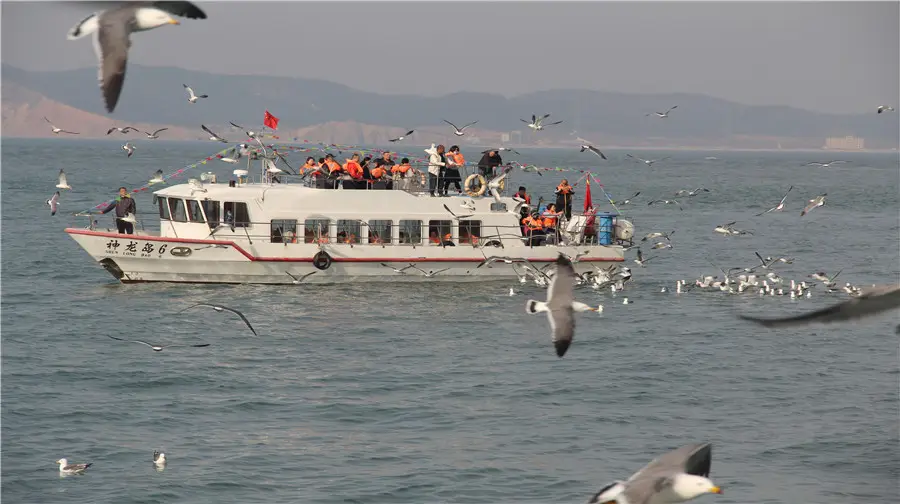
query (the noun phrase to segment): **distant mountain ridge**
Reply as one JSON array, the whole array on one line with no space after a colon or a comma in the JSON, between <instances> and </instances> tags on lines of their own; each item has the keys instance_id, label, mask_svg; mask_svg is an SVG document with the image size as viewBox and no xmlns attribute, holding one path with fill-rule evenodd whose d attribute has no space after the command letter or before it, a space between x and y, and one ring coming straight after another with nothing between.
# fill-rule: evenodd
<instances>
[{"instance_id":1,"label":"distant mountain ridge","mask_svg":"<svg viewBox=\"0 0 900 504\"><path fill-rule=\"evenodd\" d=\"M854 135L865 138L869 148L896 148L900 131L900 120L875 114L875 110L853 115L826 114L782 106L747 106L699 94L672 94L646 95L566 89L543 91L507 98L499 94L463 92L437 97L405 95L381 95L322 80L264 76L231 76L167 67L152 67L130 64L119 107L109 118L114 122L138 122L199 128L199 124L227 124L230 120L246 126L259 125L266 108L282 119L280 128L299 129L330 122L353 122L404 129L430 125L440 127L442 118L460 124L478 119L478 128L498 132L523 131L525 143L535 139L519 119L530 119L531 114L551 113L553 119L565 121L538 134L547 141L571 140L573 130L597 143L612 140L681 139L726 145L735 137L798 138L822 146L826 137ZM2 78L71 107L104 115L95 68L48 72L33 72L2 64ZM182 84L187 84L211 98L189 105ZM667 120L643 114L666 109L678 105Z\"/></svg>"}]
</instances>

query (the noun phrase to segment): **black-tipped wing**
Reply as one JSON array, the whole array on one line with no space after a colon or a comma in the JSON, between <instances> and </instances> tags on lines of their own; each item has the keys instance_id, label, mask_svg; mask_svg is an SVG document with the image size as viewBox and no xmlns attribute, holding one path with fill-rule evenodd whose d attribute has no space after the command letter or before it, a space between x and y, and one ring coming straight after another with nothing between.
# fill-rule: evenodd
<instances>
[{"instance_id":1,"label":"black-tipped wing","mask_svg":"<svg viewBox=\"0 0 900 504\"><path fill-rule=\"evenodd\" d=\"M410 130L403 136L408 136L414 133L414 130Z\"/></svg>"},{"instance_id":2,"label":"black-tipped wing","mask_svg":"<svg viewBox=\"0 0 900 504\"><path fill-rule=\"evenodd\" d=\"M255 330L252 326L249 321L244 315L244 314L235 309L223 306L219 306L223 309L229 311L238 315L244 322L253 333L256 337L258 335Z\"/></svg>"},{"instance_id":3,"label":"black-tipped wing","mask_svg":"<svg viewBox=\"0 0 900 504\"><path fill-rule=\"evenodd\" d=\"M157 130L152 133L154 136L163 131L167 130L169 128L165 127L167 128L162 128Z\"/></svg>"},{"instance_id":4,"label":"black-tipped wing","mask_svg":"<svg viewBox=\"0 0 900 504\"><path fill-rule=\"evenodd\" d=\"M900 307L900 286L889 285L873 288L857 297L841 303L816 311L797 316L775 319L763 319L741 315L740 318L758 323L764 326L773 328L790 326L803 325L814 322L827 323L854 319L876 314L891 309Z\"/></svg>"},{"instance_id":5,"label":"black-tipped wing","mask_svg":"<svg viewBox=\"0 0 900 504\"><path fill-rule=\"evenodd\" d=\"M602 152L594 147L589 145L590 146L587 146L590 151L596 154L602 158L602 159L606 160L607 158Z\"/></svg>"},{"instance_id":6,"label":"black-tipped wing","mask_svg":"<svg viewBox=\"0 0 900 504\"><path fill-rule=\"evenodd\" d=\"M205 13L195 5L193 3L185 1L156 1L149 4L154 7L165 11L175 15L192 19L206 19L207 17Z\"/></svg>"},{"instance_id":7,"label":"black-tipped wing","mask_svg":"<svg viewBox=\"0 0 900 504\"><path fill-rule=\"evenodd\" d=\"M709 477L711 465L711 443L697 443L686 445L659 456L629 478L629 482L650 477L664 477L681 472L698 476Z\"/></svg>"},{"instance_id":8,"label":"black-tipped wing","mask_svg":"<svg viewBox=\"0 0 900 504\"><path fill-rule=\"evenodd\" d=\"M452 126L456 131L460 131L460 130L457 126L450 122L445 119L442 120L442 121Z\"/></svg>"}]
</instances>

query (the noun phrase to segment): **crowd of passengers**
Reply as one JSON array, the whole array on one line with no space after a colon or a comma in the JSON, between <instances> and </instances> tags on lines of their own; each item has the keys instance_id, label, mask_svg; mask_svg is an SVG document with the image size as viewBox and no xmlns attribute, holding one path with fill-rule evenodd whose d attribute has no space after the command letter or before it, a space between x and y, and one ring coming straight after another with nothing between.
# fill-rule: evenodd
<instances>
[{"instance_id":1,"label":"crowd of passengers","mask_svg":"<svg viewBox=\"0 0 900 504\"><path fill-rule=\"evenodd\" d=\"M567 220L571 219L572 203L574 189L564 178L555 190L556 202L548 204L543 212L531 206L531 197L524 186L519 187L513 198L525 203L520 212L521 233L529 245L554 244L559 242L559 223L563 217ZM439 226L431 226L429 233L429 243L446 246L455 246L448 225L441 230ZM480 237L480 226L469 227L461 222L459 228L459 243L478 244ZM304 238L306 243L329 243L327 228L323 229L324 233L317 236L307 227ZM342 230L338 232L336 237L338 243L354 244L360 242L356 234ZM368 244L381 244L390 243L390 237L381 237L377 231L370 229L368 236ZM400 244L421 243L401 230L398 235ZM593 229L585 229L585 237L593 236ZM286 241L295 242L293 236L289 236Z\"/></svg>"},{"instance_id":2,"label":"crowd of passengers","mask_svg":"<svg viewBox=\"0 0 900 504\"><path fill-rule=\"evenodd\" d=\"M300 174L312 177L317 187L337 189L393 189L394 182L403 182L415 174L421 174L424 180L424 173L411 166L409 159L405 157L396 163L390 152L384 152L380 158L374 160L369 156L361 157L360 153L355 153L342 164L335 160L333 154L328 154L317 161L314 157L308 157L305 164L300 168ZM444 144L424 150L429 154L428 169L428 188L431 196L447 196L452 184L459 195L463 192L461 171L466 162L458 146L454 145L446 152ZM495 167L502 165L502 159L495 150L484 151L478 165L479 173L487 179L493 178Z\"/></svg>"}]
</instances>

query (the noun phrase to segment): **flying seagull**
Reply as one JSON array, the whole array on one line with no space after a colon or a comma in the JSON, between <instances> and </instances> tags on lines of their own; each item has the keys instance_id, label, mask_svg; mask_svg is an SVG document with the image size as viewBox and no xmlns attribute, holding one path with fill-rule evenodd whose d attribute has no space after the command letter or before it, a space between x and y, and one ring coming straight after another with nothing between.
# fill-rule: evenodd
<instances>
[{"instance_id":1,"label":"flying seagull","mask_svg":"<svg viewBox=\"0 0 900 504\"><path fill-rule=\"evenodd\" d=\"M160 183L165 183L165 181L163 175L163 170L160 169L155 172L153 177L149 180L148 185L152 185Z\"/></svg>"},{"instance_id":2,"label":"flying seagull","mask_svg":"<svg viewBox=\"0 0 900 504\"><path fill-rule=\"evenodd\" d=\"M201 344L189 345L183 344L161 345L155 345L142 340L128 340L108 335L107 336L112 339L127 342L132 342L142 344L147 346L151 348L157 352L161 352L164 348L181 347L207 347L211 344Z\"/></svg>"},{"instance_id":3,"label":"flying seagull","mask_svg":"<svg viewBox=\"0 0 900 504\"><path fill-rule=\"evenodd\" d=\"M414 133L414 130L409 130L406 134L394 139L389 139L389 142L396 142L400 141L404 139L408 136Z\"/></svg>"},{"instance_id":4,"label":"flying seagull","mask_svg":"<svg viewBox=\"0 0 900 504\"><path fill-rule=\"evenodd\" d=\"M626 157L628 157L644 163L648 166L652 166L652 164L669 159L669 157L660 158L660 159L647 160L634 156L630 154L626 154Z\"/></svg>"},{"instance_id":5,"label":"flying seagull","mask_svg":"<svg viewBox=\"0 0 900 504\"><path fill-rule=\"evenodd\" d=\"M477 123L479 121L476 121L469 123L465 125L461 128L458 127L452 123L444 119L443 122L444 122L450 125L455 129L454 134L457 136L463 136L464 134L464 130L468 127L473 125Z\"/></svg>"},{"instance_id":6,"label":"flying seagull","mask_svg":"<svg viewBox=\"0 0 900 504\"><path fill-rule=\"evenodd\" d=\"M192 3L185 1L161 1L159 2L126 2L101 12L91 14L75 25L68 33L68 40L74 40L93 33L94 48L99 61L99 79L107 112L112 113L118 101L124 82L131 33L150 30L168 24L181 24L171 16L175 15L195 19L206 19L206 14Z\"/></svg>"},{"instance_id":7,"label":"flying seagull","mask_svg":"<svg viewBox=\"0 0 900 504\"><path fill-rule=\"evenodd\" d=\"M220 305L209 304L205 303L198 303L186 308L181 310L176 313L181 313L189 309L196 307L202 306L211 308L218 312L228 311L237 314L244 322L253 333L254 335L258 335L247 318L240 312L234 309Z\"/></svg>"},{"instance_id":8,"label":"flying seagull","mask_svg":"<svg viewBox=\"0 0 900 504\"><path fill-rule=\"evenodd\" d=\"M168 129L169 128L161 128L151 133L148 132L144 132L147 136L148 139L157 139L159 138L158 133L159 133Z\"/></svg>"},{"instance_id":9,"label":"flying seagull","mask_svg":"<svg viewBox=\"0 0 900 504\"><path fill-rule=\"evenodd\" d=\"M318 272L314 270L299 277L293 275L289 272L286 271L285 273L292 278L292 284L297 285L299 284L308 277Z\"/></svg>"},{"instance_id":10,"label":"flying seagull","mask_svg":"<svg viewBox=\"0 0 900 504\"><path fill-rule=\"evenodd\" d=\"M399 274L405 274L405 270L413 267L414 266L411 262L409 265L399 269L393 267L388 264L384 263L380 263L382 266L390 269Z\"/></svg>"},{"instance_id":11,"label":"flying seagull","mask_svg":"<svg viewBox=\"0 0 900 504\"><path fill-rule=\"evenodd\" d=\"M139 131L139 130L133 127L129 126L124 126L126 127L114 127L110 128L107 132L107 135L111 134L113 131L117 131L123 134L127 134L130 131Z\"/></svg>"},{"instance_id":12,"label":"flying seagull","mask_svg":"<svg viewBox=\"0 0 900 504\"><path fill-rule=\"evenodd\" d=\"M201 124L201 128L210 135L209 140L214 141L216 141L224 143L229 143L227 140L213 132L208 128L205 125Z\"/></svg>"},{"instance_id":13,"label":"flying seagull","mask_svg":"<svg viewBox=\"0 0 900 504\"><path fill-rule=\"evenodd\" d=\"M468 218L472 216L473 214L466 215L460 216L458 215L454 212L445 204L443 205L447 212L448 212L452 215L454 219L458 220Z\"/></svg>"},{"instance_id":14,"label":"flying seagull","mask_svg":"<svg viewBox=\"0 0 900 504\"><path fill-rule=\"evenodd\" d=\"M484 154L488 154L492 151L499 153L500 152L511 152L516 154L517 155L521 155L521 154L513 149L505 147L501 147L497 148L494 148L482 151L481 153Z\"/></svg>"},{"instance_id":15,"label":"flying seagull","mask_svg":"<svg viewBox=\"0 0 900 504\"><path fill-rule=\"evenodd\" d=\"M631 197L620 202L616 201L612 202L617 205L624 205L631 204L633 199L640 195L642 191L638 191Z\"/></svg>"},{"instance_id":16,"label":"flying seagull","mask_svg":"<svg viewBox=\"0 0 900 504\"><path fill-rule=\"evenodd\" d=\"M645 267L645 262L646 262L652 259L654 257L647 258L645 259L640 248L638 248L637 254L637 258L633 261L637 264L642 267Z\"/></svg>"},{"instance_id":17,"label":"flying seagull","mask_svg":"<svg viewBox=\"0 0 900 504\"><path fill-rule=\"evenodd\" d=\"M62 458L55 462L59 465L59 472L64 475L83 474L85 473L86 469L93 465L91 463L83 464L69 464L66 458Z\"/></svg>"},{"instance_id":18,"label":"flying seagull","mask_svg":"<svg viewBox=\"0 0 900 504\"><path fill-rule=\"evenodd\" d=\"M546 312L550 323L553 343L558 357L564 356L574 337L575 324L574 311L597 311L597 309L574 300L573 290L576 276L570 260L564 254L559 254L556 261L556 271L549 282L547 302L542 302L530 299L526 302L526 312L530 314L541 312Z\"/></svg>"},{"instance_id":19,"label":"flying seagull","mask_svg":"<svg viewBox=\"0 0 900 504\"><path fill-rule=\"evenodd\" d=\"M60 169L58 179L58 183L55 188L62 189L73 189L68 185L66 175L63 169Z\"/></svg>"},{"instance_id":20,"label":"flying seagull","mask_svg":"<svg viewBox=\"0 0 900 504\"><path fill-rule=\"evenodd\" d=\"M57 213L58 205L58 201L60 196L60 192L56 191L52 197L46 203L50 206L51 212L51 216L53 216Z\"/></svg>"},{"instance_id":21,"label":"flying seagull","mask_svg":"<svg viewBox=\"0 0 900 504\"><path fill-rule=\"evenodd\" d=\"M847 161L839 160L833 160L826 163L816 162L811 162L806 164L805 166L809 166L814 165L821 167L828 167L832 165L833 164L842 164L847 163Z\"/></svg>"},{"instance_id":22,"label":"flying seagull","mask_svg":"<svg viewBox=\"0 0 900 504\"><path fill-rule=\"evenodd\" d=\"M895 110L892 106L888 106L882 105L877 108L877 113L880 114L885 111L893 111Z\"/></svg>"},{"instance_id":23,"label":"flying seagull","mask_svg":"<svg viewBox=\"0 0 900 504\"><path fill-rule=\"evenodd\" d=\"M774 319L764 319L741 315L741 319L748 320L770 328L804 325L811 323L830 323L857 319L900 307L900 285L882 285L864 291L858 296L847 301L818 310L797 316ZM900 332L899 325L896 332Z\"/></svg>"},{"instance_id":24,"label":"flying seagull","mask_svg":"<svg viewBox=\"0 0 900 504\"><path fill-rule=\"evenodd\" d=\"M673 106L664 112L663 113L659 112L649 113L645 114L645 118L647 116L655 115L660 118L667 118L670 112L678 107L676 106L678 105L674 106Z\"/></svg>"},{"instance_id":25,"label":"flying seagull","mask_svg":"<svg viewBox=\"0 0 900 504\"><path fill-rule=\"evenodd\" d=\"M779 211L783 210L786 198L794 186L791 185L788 190L780 201L776 206L756 215L756 216L760 216L774 211Z\"/></svg>"},{"instance_id":26,"label":"flying seagull","mask_svg":"<svg viewBox=\"0 0 900 504\"><path fill-rule=\"evenodd\" d=\"M693 190L680 190L675 193L675 196L687 195L689 198L697 195L702 192L710 192L708 189L701 187Z\"/></svg>"},{"instance_id":27,"label":"flying seagull","mask_svg":"<svg viewBox=\"0 0 900 504\"><path fill-rule=\"evenodd\" d=\"M229 123L234 127L244 131L246 135L250 138L256 138L257 133L253 131L247 129L243 127L232 122Z\"/></svg>"},{"instance_id":28,"label":"flying seagull","mask_svg":"<svg viewBox=\"0 0 900 504\"><path fill-rule=\"evenodd\" d=\"M564 121L559 121L551 123L544 125L542 121L551 115L549 113L539 118L532 114L532 119L530 123L524 119L519 119L528 125L528 127L535 131L543 130L545 126L556 125L561 123Z\"/></svg>"},{"instance_id":29,"label":"flying seagull","mask_svg":"<svg viewBox=\"0 0 900 504\"><path fill-rule=\"evenodd\" d=\"M722 490L709 479L711 464L711 443L690 444L664 454L655 459L625 481L617 481L603 488L590 499L588 504L616 504L622 502L630 504L673 504L687 501L708 493L723 494Z\"/></svg>"},{"instance_id":30,"label":"flying seagull","mask_svg":"<svg viewBox=\"0 0 900 504\"><path fill-rule=\"evenodd\" d=\"M579 152L584 152L585 150L589 150L600 157L604 160L608 159L602 152L594 147L584 140L579 138L578 140L582 141L583 143Z\"/></svg>"},{"instance_id":31,"label":"flying seagull","mask_svg":"<svg viewBox=\"0 0 900 504\"><path fill-rule=\"evenodd\" d=\"M674 204L678 206L681 211L683 211L683 207L681 205L678 201L673 199L674 200L652 200L648 202L648 206L651 205L658 203L662 203L667 205L670 204Z\"/></svg>"},{"instance_id":32,"label":"flying seagull","mask_svg":"<svg viewBox=\"0 0 900 504\"><path fill-rule=\"evenodd\" d=\"M193 104L197 102L198 99L203 98L208 98L208 95L205 94L201 95L196 95L191 87L183 83L183 86L189 94L188 101Z\"/></svg>"},{"instance_id":33,"label":"flying seagull","mask_svg":"<svg viewBox=\"0 0 900 504\"><path fill-rule=\"evenodd\" d=\"M808 205L803 209L801 213L801 217L805 215L817 207L825 205L825 200L827 193L816 197L810 200Z\"/></svg>"},{"instance_id":34,"label":"flying seagull","mask_svg":"<svg viewBox=\"0 0 900 504\"><path fill-rule=\"evenodd\" d=\"M57 127L47 118L43 117L44 120L51 125L52 129L52 132L57 135L59 135L59 133L76 134L76 135L81 133L68 131Z\"/></svg>"},{"instance_id":35,"label":"flying seagull","mask_svg":"<svg viewBox=\"0 0 900 504\"><path fill-rule=\"evenodd\" d=\"M135 148L132 144L128 143L127 143L122 146L123 150L127 152L127 156L129 159L133 155Z\"/></svg>"},{"instance_id":36,"label":"flying seagull","mask_svg":"<svg viewBox=\"0 0 900 504\"><path fill-rule=\"evenodd\" d=\"M451 268L446 268L434 271L426 271L418 267L414 263L410 263L409 267L416 270L421 272L427 278L431 278L442 272L449 270Z\"/></svg>"}]
</instances>

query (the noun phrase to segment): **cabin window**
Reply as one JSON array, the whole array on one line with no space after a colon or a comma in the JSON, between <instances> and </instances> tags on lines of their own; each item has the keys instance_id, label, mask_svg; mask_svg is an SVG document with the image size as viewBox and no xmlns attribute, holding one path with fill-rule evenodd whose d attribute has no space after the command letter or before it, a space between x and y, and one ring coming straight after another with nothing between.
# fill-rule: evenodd
<instances>
[{"instance_id":1,"label":"cabin window","mask_svg":"<svg viewBox=\"0 0 900 504\"><path fill-rule=\"evenodd\" d=\"M247 204L243 202L224 202L224 222L232 225L236 227L249 227L250 223L249 213L247 208Z\"/></svg>"},{"instance_id":2,"label":"cabin window","mask_svg":"<svg viewBox=\"0 0 900 504\"><path fill-rule=\"evenodd\" d=\"M392 240L392 220L370 220L368 223L368 243L373 244L390 244Z\"/></svg>"},{"instance_id":3,"label":"cabin window","mask_svg":"<svg viewBox=\"0 0 900 504\"><path fill-rule=\"evenodd\" d=\"M452 222L449 220L429 220L429 242L433 244L439 244L443 242L448 242L452 240L451 230Z\"/></svg>"},{"instance_id":4,"label":"cabin window","mask_svg":"<svg viewBox=\"0 0 900 504\"><path fill-rule=\"evenodd\" d=\"M171 220L178 222L187 222L187 217L184 202L182 199L170 198L168 199L170 210Z\"/></svg>"},{"instance_id":5,"label":"cabin window","mask_svg":"<svg viewBox=\"0 0 900 504\"><path fill-rule=\"evenodd\" d=\"M216 228L219 224L220 220L220 209L218 201L208 200L204 200L201 202L209 227L212 229Z\"/></svg>"},{"instance_id":6,"label":"cabin window","mask_svg":"<svg viewBox=\"0 0 900 504\"><path fill-rule=\"evenodd\" d=\"M187 200L187 205L188 215L191 222L205 222L204 217L202 213L199 201L193 200Z\"/></svg>"},{"instance_id":7,"label":"cabin window","mask_svg":"<svg viewBox=\"0 0 900 504\"><path fill-rule=\"evenodd\" d=\"M163 197L157 197L156 203L158 204L159 216L161 220L170 220L170 216L168 202L167 198Z\"/></svg>"},{"instance_id":8,"label":"cabin window","mask_svg":"<svg viewBox=\"0 0 900 504\"><path fill-rule=\"evenodd\" d=\"M329 233L330 221L327 219L307 219L305 222L304 239L304 243L328 243L329 239Z\"/></svg>"},{"instance_id":9,"label":"cabin window","mask_svg":"<svg viewBox=\"0 0 900 504\"><path fill-rule=\"evenodd\" d=\"M492 202L490 205L490 210L493 212L505 212L507 211L507 207L506 203L500 202Z\"/></svg>"},{"instance_id":10,"label":"cabin window","mask_svg":"<svg viewBox=\"0 0 900 504\"><path fill-rule=\"evenodd\" d=\"M360 235L361 221L357 220L337 220L337 242L340 243L355 244L360 243Z\"/></svg>"},{"instance_id":11,"label":"cabin window","mask_svg":"<svg viewBox=\"0 0 900 504\"><path fill-rule=\"evenodd\" d=\"M409 244L418 245L422 243L422 220L399 220L399 244Z\"/></svg>"},{"instance_id":12,"label":"cabin window","mask_svg":"<svg viewBox=\"0 0 900 504\"><path fill-rule=\"evenodd\" d=\"M482 224L480 220L459 220L459 243L478 243L478 240L481 236L481 226Z\"/></svg>"},{"instance_id":13,"label":"cabin window","mask_svg":"<svg viewBox=\"0 0 900 504\"><path fill-rule=\"evenodd\" d=\"M296 243L296 234L297 220L271 220L271 232L270 234L272 243Z\"/></svg>"}]
</instances>

